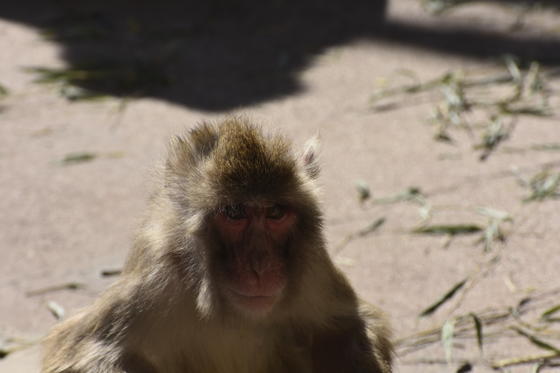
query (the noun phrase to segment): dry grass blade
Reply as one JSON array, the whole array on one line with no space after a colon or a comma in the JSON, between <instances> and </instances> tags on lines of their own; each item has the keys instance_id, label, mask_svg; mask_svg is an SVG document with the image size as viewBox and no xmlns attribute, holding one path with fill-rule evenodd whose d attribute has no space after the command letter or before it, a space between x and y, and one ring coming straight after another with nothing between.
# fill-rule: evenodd
<instances>
[{"instance_id":1,"label":"dry grass blade","mask_svg":"<svg viewBox=\"0 0 560 373\"><path fill-rule=\"evenodd\" d=\"M94 160L97 156L96 154L88 152L77 152L75 153L70 153L65 156L61 161L62 166L63 165L69 165L87 162Z\"/></svg>"},{"instance_id":2,"label":"dry grass blade","mask_svg":"<svg viewBox=\"0 0 560 373\"><path fill-rule=\"evenodd\" d=\"M499 101L494 104L501 114L507 114L515 116L520 115L527 115L544 117L552 115L552 111L548 103L550 92L545 83L539 64L536 61L531 63L527 72L523 73L514 58L510 57L506 57L506 65L511 76L514 87L513 93L509 96Z\"/></svg>"},{"instance_id":3,"label":"dry grass blade","mask_svg":"<svg viewBox=\"0 0 560 373\"><path fill-rule=\"evenodd\" d=\"M537 174L528 182L528 186L531 190L530 196L524 199L524 202L536 201L540 201L548 198L552 198L560 196L559 190L560 184L560 173L553 173L548 170L543 170Z\"/></svg>"},{"instance_id":4,"label":"dry grass blade","mask_svg":"<svg viewBox=\"0 0 560 373\"><path fill-rule=\"evenodd\" d=\"M424 317L431 315L445 303L449 300L466 284L467 280L466 279L456 284L437 301L433 304L421 312L419 316Z\"/></svg>"},{"instance_id":5,"label":"dry grass blade","mask_svg":"<svg viewBox=\"0 0 560 373\"><path fill-rule=\"evenodd\" d=\"M420 189L420 188L412 186L408 188L403 192L397 194L393 196L381 198L377 198L373 200L373 203L380 204L388 204L400 202L405 201L410 201L417 202L422 205L425 203L425 197Z\"/></svg>"},{"instance_id":6,"label":"dry grass blade","mask_svg":"<svg viewBox=\"0 0 560 373\"><path fill-rule=\"evenodd\" d=\"M59 291L64 290L77 290L82 289L86 286L84 284L75 282L69 282L64 284L48 286L43 288L38 289L29 291L25 295L30 297L33 296L42 295L51 292Z\"/></svg>"},{"instance_id":7,"label":"dry grass blade","mask_svg":"<svg viewBox=\"0 0 560 373\"><path fill-rule=\"evenodd\" d=\"M560 368L560 363L556 362L557 363L553 362L547 360L540 362L534 367L533 373L538 373L542 371L543 369L548 368Z\"/></svg>"},{"instance_id":8,"label":"dry grass blade","mask_svg":"<svg viewBox=\"0 0 560 373\"><path fill-rule=\"evenodd\" d=\"M488 76L482 77L463 78L463 73L459 71L446 72L438 77L423 83L418 83L406 84L394 87L378 89L370 98L370 102L377 106L379 100L390 97L423 93L433 90L454 81L460 81L462 89L468 89L478 87L485 87L503 84L514 83L514 91L513 96L506 99L505 102L512 101L512 98L518 96L520 77L521 73L517 74L515 70L520 71L517 65L511 58L509 64L506 59L507 73L500 73ZM530 68L527 79L528 79L531 94L539 93L544 94L548 93L544 86L546 81L550 80L560 75L560 68L552 69L545 71L538 70L532 73ZM394 104L392 105L379 105L383 107L396 108L400 105ZM496 106L503 104L504 100L490 105ZM482 102L479 104L484 106Z\"/></svg>"},{"instance_id":9,"label":"dry grass blade","mask_svg":"<svg viewBox=\"0 0 560 373\"><path fill-rule=\"evenodd\" d=\"M458 113L464 111L468 110L470 106L466 98L465 93L463 87L463 78L458 76L454 74L452 79L445 81L442 87L442 93L450 109L451 110Z\"/></svg>"},{"instance_id":10,"label":"dry grass blade","mask_svg":"<svg viewBox=\"0 0 560 373\"><path fill-rule=\"evenodd\" d=\"M364 181L360 181L356 182L356 189L358 193L358 198L360 203L364 203L366 201L371 198L371 193L369 185Z\"/></svg>"},{"instance_id":11,"label":"dry grass blade","mask_svg":"<svg viewBox=\"0 0 560 373\"><path fill-rule=\"evenodd\" d=\"M446 360L449 365L452 361L452 355L454 336L454 332L455 324L454 320L447 320L444 324L442 328L441 337L442 343L445 353Z\"/></svg>"},{"instance_id":12,"label":"dry grass blade","mask_svg":"<svg viewBox=\"0 0 560 373\"><path fill-rule=\"evenodd\" d=\"M502 338L511 338L512 328L519 327L520 316L529 314L542 308L552 310L550 304L558 298L559 289L553 289L549 291L534 294L529 298L523 298L512 306L504 307L500 309L489 309L457 316L454 319L454 339L476 339L480 349L484 340ZM395 341L395 346L399 357L424 349L441 341L443 325L418 332ZM497 366L501 364L512 365L539 361L533 356L521 358L504 360L493 363ZM554 351L551 355L548 351L546 355L538 355L542 358L557 357ZM475 327L473 332L473 315L476 315ZM442 359L438 364L446 364Z\"/></svg>"},{"instance_id":13,"label":"dry grass blade","mask_svg":"<svg viewBox=\"0 0 560 373\"><path fill-rule=\"evenodd\" d=\"M477 212L488 217L489 221L484 231L484 250L487 252L491 250L493 244L495 240L501 241L505 241L505 235L501 228L502 224L508 222L512 222L513 218L509 214L505 212L487 208L478 208Z\"/></svg>"},{"instance_id":14,"label":"dry grass blade","mask_svg":"<svg viewBox=\"0 0 560 373\"><path fill-rule=\"evenodd\" d=\"M363 237L369 234L374 232L384 224L386 220L384 217L381 217L376 220L369 225L365 228L355 233L355 237Z\"/></svg>"},{"instance_id":15,"label":"dry grass blade","mask_svg":"<svg viewBox=\"0 0 560 373\"><path fill-rule=\"evenodd\" d=\"M556 352L548 352L542 354L530 355L516 358L506 359L496 361L491 364L492 368L496 369L500 369L505 368L510 366L528 364L538 362L549 359L560 357L560 353Z\"/></svg>"},{"instance_id":16,"label":"dry grass blade","mask_svg":"<svg viewBox=\"0 0 560 373\"><path fill-rule=\"evenodd\" d=\"M531 150L544 151L560 151L560 144L558 143L551 143L547 144L539 144L531 146Z\"/></svg>"},{"instance_id":17,"label":"dry grass blade","mask_svg":"<svg viewBox=\"0 0 560 373\"><path fill-rule=\"evenodd\" d=\"M4 86L5 85L0 84L0 98L7 96L9 93L8 89Z\"/></svg>"},{"instance_id":18,"label":"dry grass blade","mask_svg":"<svg viewBox=\"0 0 560 373\"><path fill-rule=\"evenodd\" d=\"M60 84L62 96L72 101L79 100L94 99L106 96L108 94L119 96L130 96L135 97L147 94L168 85L169 81L164 72L164 68L158 63L151 61L134 60L125 63L116 61L101 61L73 68L63 68L59 69L40 67L31 67L24 69L36 76L35 83Z\"/></svg>"},{"instance_id":19,"label":"dry grass blade","mask_svg":"<svg viewBox=\"0 0 560 373\"><path fill-rule=\"evenodd\" d=\"M547 350L552 351L558 354L560 354L560 350L556 347L525 331L517 327L516 327L511 328L519 334L519 335L523 336L529 340L532 344L540 348Z\"/></svg>"},{"instance_id":20,"label":"dry grass blade","mask_svg":"<svg viewBox=\"0 0 560 373\"><path fill-rule=\"evenodd\" d=\"M411 94L423 92L430 90L442 84L442 82L449 80L452 73L444 73L444 74L436 78L424 83L417 83L417 82L396 87L381 89L375 92L370 98L370 102L375 103L380 99L392 96L403 94Z\"/></svg>"},{"instance_id":21,"label":"dry grass blade","mask_svg":"<svg viewBox=\"0 0 560 373\"><path fill-rule=\"evenodd\" d=\"M100 272L102 277L108 277L117 276L121 274L123 270L119 269L105 269Z\"/></svg>"},{"instance_id":22,"label":"dry grass blade","mask_svg":"<svg viewBox=\"0 0 560 373\"><path fill-rule=\"evenodd\" d=\"M436 107L432 120L436 125L436 131L435 140L449 142L452 140L447 130L451 127L460 127L466 129L470 134L472 131L470 126L465 118L465 114L471 109L471 103L467 100L464 88L464 77L460 73L449 74L449 78L441 82L441 93L443 97L443 102Z\"/></svg>"},{"instance_id":23,"label":"dry grass blade","mask_svg":"<svg viewBox=\"0 0 560 373\"><path fill-rule=\"evenodd\" d=\"M541 315L541 319L548 322L555 321L560 321L560 316L554 317L555 314L560 311L560 305L556 305L544 311Z\"/></svg>"},{"instance_id":24,"label":"dry grass blade","mask_svg":"<svg viewBox=\"0 0 560 373\"><path fill-rule=\"evenodd\" d=\"M363 237L374 232L378 229L385 223L386 219L382 217L376 220L363 229L359 230L348 235L342 240L342 242L335 247L332 252L332 255L335 255L339 253L353 240L357 238Z\"/></svg>"},{"instance_id":25,"label":"dry grass blade","mask_svg":"<svg viewBox=\"0 0 560 373\"><path fill-rule=\"evenodd\" d=\"M475 146L475 149L482 149L482 153L479 159L482 161L486 160L489 156L496 148L500 143L509 138L510 134L513 130L515 121L512 121L509 126L504 126L501 116L495 116L490 119L490 123L483 134L481 143Z\"/></svg>"},{"instance_id":26,"label":"dry grass blade","mask_svg":"<svg viewBox=\"0 0 560 373\"><path fill-rule=\"evenodd\" d=\"M477 207L477 212L482 215L486 216L492 220L495 220L503 222L509 222L513 221L513 220L510 214L504 211L486 207L479 207L478 209Z\"/></svg>"},{"instance_id":27,"label":"dry grass blade","mask_svg":"<svg viewBox=\"0 0 560 373\"><path fill-rule=\"evenodd\" d=\"M504 56L504 61L506 65L506 67L511 76L512 80L516 85L517 91L521 91L521 87L520 87L523 82L523 77L520 69L518 64L516 60L513 56L509 55ZM519 92L516 94L521 94L521 92Z\"/></svg>"},{"instance_id":28,"label":"dry grass blade","mask_svg":"<svg viewBox=\"0 0 560 373\"><path fill-rule=\"evenodd\" d=\"M481 142L473 147L481 150L480 160L484 161L505 141L510 138L518 119L523 116L551 117L554 113L554 106L549 103L551 97L555 92L550 86L550 80L560 74L560 69L550 69L543 71L538 62L532 62L527 69L521 66L514 57L509 56L504 59L507 72L485 77L467 77L463 71L451 71L424 83L416 83L388 88L375 92L371 100L377 109L397 109L407 101L414 104L422 103L420 99L430 98L431 101L438 98L433 94L439 89L440 102L434 106L430 121L435 127L434 140L445 142L454 142L451 129L458 128L465 130L471 139L475 138L475 131L480 132ZM442 9L470 0L425 0L424 4ZM388 104L379 103L379 100L387 98L393 96L393 101ZM478 125L479 118L488 116L490 120ZM506 85L506 93L496 87L496 85ZM420 96L413 100L411 96Z\"/></svg>"},{"instance_id":29,"label":"dry grass blade","mask_svg":"<svg viewBox=\"0 0 560 373\"><path fill-rule=\"evenodd\" d=\"M11 338L7 338L9 339L4 339L0 340L0 359L4 358L10 354L20 351L35 345L41 342L40 340L26 340Z\"/></svg>"},{"instance_id":30,"label":"dry grass blade","mask_svg":"<svg viewBox=\"0 0 560 373\"><path fill-rule=\"evenodd\" d=\"M477 342L478 348L482 355L483 352L483 338L482 323L480 319L476 314L472 313L470 314L473 320L475 327Z\"/></svg>"},{"instance_id":31,"label":"dry grass blade","mask_svg":"<svg viewBox=\"0 0 560 373\"><path fill-rule=\"evenodd\" d=\"M483 231L483 228L478 225L472 224L451 224L447 225L431 225L423 226L413 229L412 233L420 234L435 235L448 235L452 236L459 235L465 235L477 233Z\"/></svg>"},{"instance_id":32,"label":"dry grass blade","mask_svg":"<svg viewBox=\"0 0 560 373\"><path fill-rule=\"evenodd\" d=\"M38 83L45 83L66 82L74 80L85 80L89 78L90 74L86 71L79 70L75 69L55 69L39 67L28 67L23 70L36 75L36 79L34 81Z\"/></svg>"},{"instance_id":33,"label":"dry grass blade","mask_svg":"<svg viewBox=\"0 0 560 373\"><path fill-rule=\"evenodd\" d=\"M61 320L65 315L65 311L63 307L57 303L53 301L49 301L47 304L47 307L52 314L57 320Z\"/></svg>"},{"instance_id":34,"label":"dry grass blade","mask_svg":"<svg viewBox=\"0 0 560 373\"><path fill-rule=\"evenodd\" d=\"M407 354L424 348L440 341L442 327L437 327L419 332L395 341L399 356L403 356ZM478 312L478 316L481 322L484 326L488 326L503 322L511 318L511 311L490 310ZM472 335L472 317L469 313L455 318L455 334L456 338Z\"/></svg>"},{"instance_id":35,"label":"dry grass blade","mask_svg":"<svg viewBox=\"0 0 560 373\"><path fill-rule=\"evenodd\" d=\"M112 152L103 153L83 152L75 152L67 154L59 163L64 166L69 165L88 162L92 161L98 158L117 159L125 157L125 153L118 151L114 151Z\"/></svg>"},{"instance_id":36,"label":"dry grass blade","mask_svg":"<svg viewBox=\"0 0 560 373\"><path fill-rule=\"evenodd\" d=\"M534 144L527 147L503 147L504 152L509 153L525 153L530 151L551 152L556 152L560 151L560 143L545 143L541 144Z\"/></svg>"}]
</instances>

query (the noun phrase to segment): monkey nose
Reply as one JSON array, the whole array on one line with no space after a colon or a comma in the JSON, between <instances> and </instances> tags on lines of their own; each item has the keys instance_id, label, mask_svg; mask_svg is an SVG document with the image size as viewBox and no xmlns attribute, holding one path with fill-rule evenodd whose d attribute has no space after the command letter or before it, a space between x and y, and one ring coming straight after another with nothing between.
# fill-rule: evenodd
<instances>
[{"instance_id":1,"label":"monkey nose","mask_svg":"<svg viewBox=\"0 0 560 373\"><path fill-rule=\"evenodd\" d=\"M266 272L270 269L270 261L266 254L259 253L255 253L251 258L250 262L251 268L256 275L260 276Z\"/></svg>"}]
</instances>

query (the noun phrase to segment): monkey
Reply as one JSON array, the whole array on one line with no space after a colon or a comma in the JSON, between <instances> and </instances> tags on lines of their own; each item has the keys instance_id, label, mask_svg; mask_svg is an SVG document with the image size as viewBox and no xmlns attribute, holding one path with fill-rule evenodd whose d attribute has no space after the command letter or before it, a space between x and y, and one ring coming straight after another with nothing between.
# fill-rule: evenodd
<instances>
[{"instance_id":1,"label":"monkey","mask_svg":"<svg viewBox=\"0 0 560 373\"><path fill-rule=\"evenodd\" d=\"M261 127L244 118L232 117L216 123L202 122L182 136L173 139L143 223L136 236L120 277L89 307L54 327L45 340L42 373L391 373L392 348L387 323L375 308L365 312L349 282L330 260L323 234L323 217L319 202L317 180L319 172L317 140L308 142L302 152L293 152L291 143L280 134L265 134Z\"/></svg>"}]
</instances>

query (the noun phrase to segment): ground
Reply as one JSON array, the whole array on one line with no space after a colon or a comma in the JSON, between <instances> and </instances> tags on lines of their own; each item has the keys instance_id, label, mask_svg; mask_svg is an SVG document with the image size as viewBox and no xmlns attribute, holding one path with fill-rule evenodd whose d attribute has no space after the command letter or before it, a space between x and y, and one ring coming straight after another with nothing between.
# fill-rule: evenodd
<instances>
[{"instance_id":1,"label":"ground","mask_svg":"<svg viewBox=\"0 0 560 373\"><path fill-rule=\"evenodd\" d=\"M78 8L66 1L51 2L25 0L0 6L0 84L6 92L0 96L0 289L0 346L6 355L0 362L0 372L37 373L40 351L36 343L56 322L56 318L88 304L115 279L101 272L120 268L149 195L154 168L162 158L168 138L203 120L216 120L232 114L248 115L268 130L286 133L299 147L317 133L321 140L322 187L329 251L365 301L381 307L391 322L396 343L396 372L486 371L524 372L533 367L548 369L560 360L538 358L560 354L558 319L560 216L560 115L559 108L560 12L553 1L543 1L541 6L525 6L516 0L467 4L433 15L414 0L334 2L322 8L310 0L298 3L241 1L233 5L217 0L185 10L170 0L168 13L141 1L132 8L124 2L86 2ZM37 79L51 77L50 84L37 83ZM98 97L80 100L93 91Z\"/></svg>"}]
</instances>

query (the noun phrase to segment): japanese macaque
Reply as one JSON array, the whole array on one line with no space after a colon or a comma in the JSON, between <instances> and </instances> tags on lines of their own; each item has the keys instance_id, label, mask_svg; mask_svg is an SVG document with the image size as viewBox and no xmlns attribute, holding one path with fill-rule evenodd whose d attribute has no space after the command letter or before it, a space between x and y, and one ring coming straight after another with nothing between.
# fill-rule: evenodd
<instances>
[{"instance_id":1,"label":"japanese macaque","mask_svg":"<svg viewBox=\"0 0 560 373\"><path fill-rule=\"evenodd\" d=\"M260 129L243 119L233 118L216 125L202 123L187 134L172 141L158 191L153 197L148 215L139 233L121 276L92 306L57 326L47 339L42 373L342 373L391 373L391 348L385 323L376 311L366 313L360 309L356 295L345 278L334 266L327 253L322 232L322 214L318 204L315 180L318 175L316 142L309 142L301 154L295 155L284 137L264 135Z\"/></svg>"}]
</instances>

